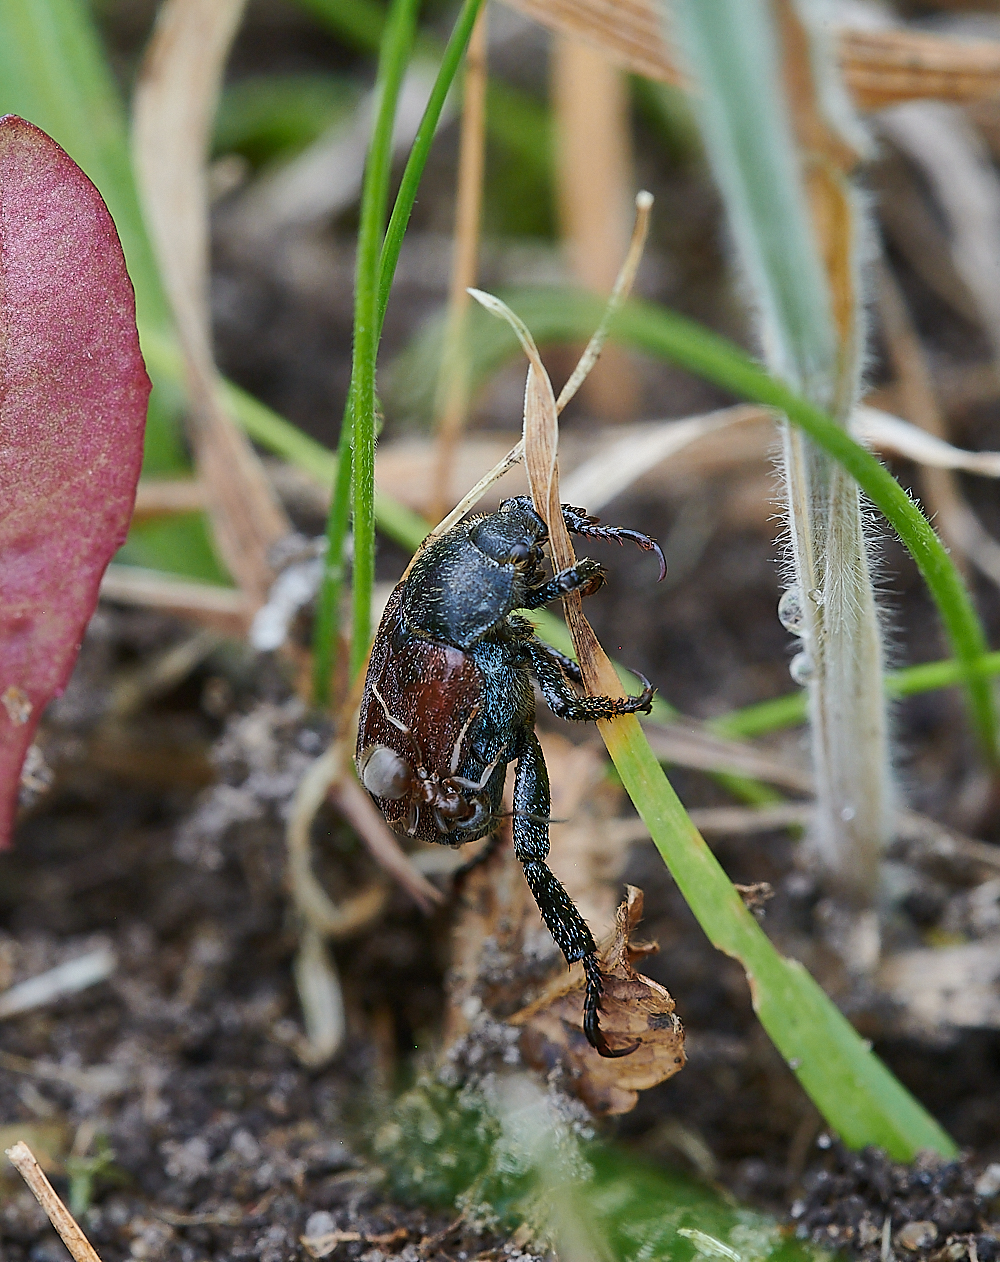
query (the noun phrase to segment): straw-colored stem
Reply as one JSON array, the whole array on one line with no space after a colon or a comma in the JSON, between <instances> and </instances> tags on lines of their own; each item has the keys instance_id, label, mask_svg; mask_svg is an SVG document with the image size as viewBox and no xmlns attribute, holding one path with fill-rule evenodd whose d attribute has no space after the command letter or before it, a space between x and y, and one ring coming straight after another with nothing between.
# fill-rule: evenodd
<instances>
[{"instance_id":1,"label":"straw-colored stem","mask_svg":"<svg viewBox=\"0 0 1000 1262\"><path fill-rule=\"evenodd\" d=\"M27 1144L21 1141L5 1151L8 1158L21 1175L63 1241L75 1262L102 1262L70 1212L55 1191Z\"/></svg>"},{"instance_id":2,"label":"straw-colored stem","mask_svg":"<svg viewBox=\"0 0 1000 1262\"><path fill-rule=\"evenodd\" d=\"M562 34L554 39L552 58L552 96L557 129L556 174L561 232L573 276L586 288L597 294L609 294L628 240L634 185L631 148L629 96L625 76L597 47ZM610 347L587 381L586 393L590 406L597 414L613 420L633 418L639 407L638 377L625 350Z\"/></svg>"}]
</instances>

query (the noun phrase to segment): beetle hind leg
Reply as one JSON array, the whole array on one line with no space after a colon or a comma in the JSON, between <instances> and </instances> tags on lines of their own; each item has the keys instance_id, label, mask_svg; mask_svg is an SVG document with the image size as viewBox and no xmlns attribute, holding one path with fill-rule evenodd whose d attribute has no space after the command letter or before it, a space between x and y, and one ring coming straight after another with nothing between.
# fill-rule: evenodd
<instances>
[{"instance_id":1,"label":"beetle hind leg","mask_svg":"<svg viewBox=\"0 0 1000 1262\"><path fill-rule=\"evenodd\" d=\"M588 1041L602 1057L626 1056L639 1046L639 1042L622 1049L612 1049L600 1029L599 1010L603 984L592 933L562 885L545 862L549 850L548 823L550 800L548 775L537 736L529 729L523 735L514 788L513 836L515 852L545 924L569 964L581 959L587 979L584 1007L583 1029Z\"/></svg>"},{"instance_id":2,"label":"beetle hind leg","mask_svg":"<svg viewBox=\"0 0 1000 1262\"><path fill-rule=\"evenodd\" d=\"M583 966L587 980L584 1001L583 1029L588 1041L601 1056L607 1058L616 1058L626 1056L637 1050L641 1043L638 1039L630 1045L615 1049L608 1044L599 1024L600 1003L604 988L604 979L600 969L596 953L583 957Z\"/></svg>"}]
</instances>

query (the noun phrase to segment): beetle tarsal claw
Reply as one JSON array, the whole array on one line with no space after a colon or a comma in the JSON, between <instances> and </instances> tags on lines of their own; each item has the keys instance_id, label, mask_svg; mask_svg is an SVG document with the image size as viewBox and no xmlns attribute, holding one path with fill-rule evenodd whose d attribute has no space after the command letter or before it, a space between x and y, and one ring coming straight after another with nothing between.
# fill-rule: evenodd
<instances>
[{"instance_id":1,"label":"beetle tarsal claw","mask_svg":"<svg viewBox=\"0 0 1000 1262\"><path fill-rule=\"evenodd\" d=\"M599 1017L604 980L595 954L583 957L583 965L587 979L584 1002L583 1029L588 1042L600 1056L609 1059L624 1057L633 1053L641 1046L641 1038L626 1047L615 1049L611 1047L599 1025Z\"/></svg>"}]
</instances>

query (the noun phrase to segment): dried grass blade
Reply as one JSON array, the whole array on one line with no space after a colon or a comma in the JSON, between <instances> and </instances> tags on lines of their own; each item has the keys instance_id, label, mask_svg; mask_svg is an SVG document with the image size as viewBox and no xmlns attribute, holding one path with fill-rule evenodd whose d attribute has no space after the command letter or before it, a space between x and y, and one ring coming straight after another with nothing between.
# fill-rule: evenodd
<instances>
[{"instance_id":1,"label":"dried grass blade","mask_svg":"<svg viewBox=\"0 0 1000 1262\"><path fill-rule=\"evenodd\" d=\"M935 99L959 102L996 99L1000 94L1000 44L986 40L960 40L932 33L891 27L873 30L842 28L836 35L838 59L844 79L859 109L874 110L893 103L921 99ZM660 31L654 0L532 0L506 0L510 5L551 29L594 43L625 69L648 78L680 86L685 82L673 48Z\"/></svg>"},{"instance_id":2,"label":"dried grass blade","mask_svg":"<svg viewBox=\"0 0 1000 1262\"><path fill-rule=\"evenodd\" d=\"M941 438L911 423L880 409L860 405L855 411L850 428L852 435L862 442L933 468L961 471L991 478L1000 478L1000 452L988 451L970 451L958 448Z\"/></svg>"},{"instance_id":3,"label":"dried grass blade","mask_svg":"<svg viewBox=\"0 0 1000 1262\"><path fill-rule=\"evenodd\" d=\"M100 593L102 599L140 607L157 609L231 636L242 636L253 613L246 597L240 590L177 579L158 571L116 564L108 567L101 584Z\"/></svg>"},{"instance_id":4,"label":"dried grass blade","mask_svg":"<svg viewBox=\"0 0 1000 1262\"><path fill-rule=\"evenodd\" d=\"M613 319L630 294L648 234L650 214L653 202L651 194L642 190L636 197L636 218L628 250L599 325L555 403L556 417L575 395L598 359L608 336ZM525 456L524 438L478 482L428 536L428 540L439 537L471 510L488 488ZM500 300L480 290L469 288L468 293L493 314L505 320L512 327L527 355L533 371L548 380L532 336L526 325ZM535 465L536 474L548 484L555 458L555 447L546 456L540 453ZM526 400L535 387L529 374L526 390ZM529 465L529 484L534 492L531 469ZM558 432L556 427L555 440L557 445Z\"/></svg>"},{"instance_id":5,"label":"dried grass blade","mask_svg":"<svg viewBox=\"0 0 1000 1262\"><path fill-rule=\"evenodd\" d=\"M802 793L813 793L815 780L808 769L795 766L769 752L745 742L720 736L691 721L678 720L670 723L645 723L644 730L651 747L661 761L702 771L745 776Z\"/></svg>"},{"instance_id":6,"label":"dried grass blade","mask_svg":"<svg viewBox=\"0 0 1000 1262\"><path fill-rule=\"evenodd\" d=\"M27 1144L20 1142L5 1151L7 1157L21 1175L63 1241L75 1262L101 1262L100 1258L71 1214L54 1190Z\"/></svg>"},{"instance_id":7,"label":"dried grass blade","mask_svg":"<svg viewBox=\"0 0 1000 1262\"><path fill-rule=\"evenodd\" d=\"M619 272L600 323L590 340L573 372L562 389L556 402L557 413L561 413L575 395L596 363L607 339L614 317L630 294L646 243L653 200L652 195L646 191L640 191L635 198L636 214L632 234L624 262Z\"/></svg>"},{"instance_id":8,"label":"dried grass blade","mask_svg":"<svg viewBox=\"0 0 1000 1262\"><path fill-rule=\"evenodd\" d=\"M567 502L584 505L591 511L597 511L673 455L713 433L733 425L773 418L773 412L755 405L738 405L698 416L635 427L621 437L608 430L610 441L573 470L564 480L562 493Z\"/></svg>"},{"instance_id":9,"label":"dried grass blade","mask_svg":"<svg viewBox=\"0 0 1000 1262\"><path fill-rule=\"evenodd\" d=\"M212 521L221 557L246 594L252 610L264 602L274 575L267 556L272 545L290 529L250 444L233 423L223 405L211 348L207 297L208 229L205 169L211 125L225 59L246 0L168 0L161 9L135 94L133 144L136 172L148 224L183 349L191 407L192 438L199 469L210 500Z\"/></svg>"}]
</instances>

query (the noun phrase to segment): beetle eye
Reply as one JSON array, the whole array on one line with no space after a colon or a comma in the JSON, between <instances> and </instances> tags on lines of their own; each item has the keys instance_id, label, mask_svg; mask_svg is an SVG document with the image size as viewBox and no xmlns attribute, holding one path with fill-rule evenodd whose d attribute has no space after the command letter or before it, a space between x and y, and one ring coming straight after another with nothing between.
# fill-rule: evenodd
<instances>
[{"instance_id":1,"label":"beetle eye","mask_svg":"<svg viewBox=\"0 0 1000 1262\"><path fill-rule=\"evenodd\" d=\"M393 800L404 798L412 785L413 773L410 764L400 755L384 745L369 746L363 753L358 765L360 779L363 786L372 796Z\"/></svg>"},{"instance_id":2,"label":"beetle eye","mask_svg":"<svg viewBox=\"0 0 1000 1262\"><path fill-rule=\"evenodd\" d=\"M517 563L522 563L528 560L531 550L529 545L522 541L518 541L511 546L510 551L510 559Z\"/></svg>"}]
</instances>

